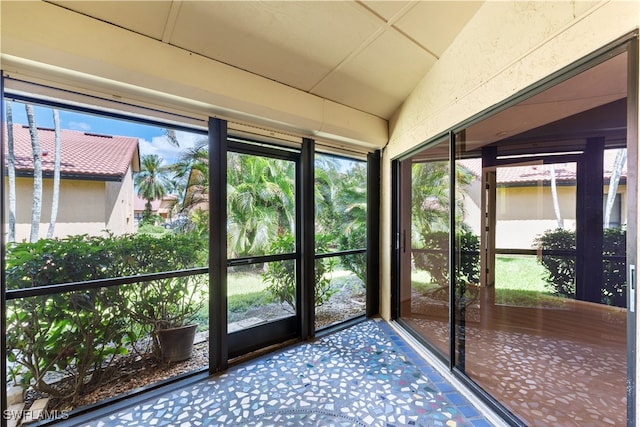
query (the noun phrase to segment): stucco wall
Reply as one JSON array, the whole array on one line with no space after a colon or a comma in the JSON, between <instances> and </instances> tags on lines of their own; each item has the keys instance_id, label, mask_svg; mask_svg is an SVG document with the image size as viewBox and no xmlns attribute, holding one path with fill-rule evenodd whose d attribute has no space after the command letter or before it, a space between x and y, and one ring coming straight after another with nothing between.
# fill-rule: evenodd
<instances>
[{"instance_id":1,"label":"stucco wall","mask_svg":"<svg viewBox=\"0 0 640 427\"><path fill-rule=\"evenodd\" d=\"M105 183L101 181L67 180L61 181L58 211L56 225L54 231L54 237L82 234L98 235L108 228L117 233L133 231L133 186L132 179L129 173L127 180L129 184L125 186L120 183L107 183L115 186L108 198ZM33 180L29 178L16 178L16 241L28 241L31 228L31 210L33 198ZM39 231L40 238L46 237L51 215L52 191L53 180L44 178L43 183L42 210ZM8 213L8 185L5 179L5 205ZM128 228L126 218L127 216L131 217ZM8 228L8 216L4 221ZM128 213L124 209L129 209Z\"/></svg>"},{"instance_id":2,"label":"stucco wall","mask_svg":"<svg viewBox=\"0 0 640 427\"><path fill-rule=\"evenodd\" d=\"M593 2L527 2L523 1L503 2L490 1L485 3L452 45L411 94L390 122L390 141L382 155L382 201L381 256L383 260L391 260L391 160L410 149L473 116L499 103L527 87L637 28L640 23L640 2L631 1ZM390 263L384 261L381 265L381 315L389 320L391 311Z\"/></svg>"},{"instance_id":3,"label":"stucco wall","mask_svg":"<svg viewBox=\"0 0 640 427\"><path fill-rule=\"evenodd\" d=\"M133 174L130 167L121 182L109 182L105 183L105 197L106 201L105 208L105 215L107 228L116 234L131 233L135 231L134 222L134 189Z\"/></svg>"}]
</instances>

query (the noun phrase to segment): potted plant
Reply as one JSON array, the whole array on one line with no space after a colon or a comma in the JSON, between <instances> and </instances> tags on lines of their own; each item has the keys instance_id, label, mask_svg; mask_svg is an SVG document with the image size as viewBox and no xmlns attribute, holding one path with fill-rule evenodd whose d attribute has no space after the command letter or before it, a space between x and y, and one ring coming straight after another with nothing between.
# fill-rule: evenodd
<instances>
[{"instance_id":1,"label":"potted plant","mask_svg":"<svg viewBox=\"0 0 640 427\"><path fill-rule=\"evenodd\" d=\"M205 302L204 294L206 286L206 278L202 275L168 278L133 284L128 289L128 302L130 317L150 336L152 353L155 358L166 363L185 360L191 357L197 325L195 321Z\"/></svg>"},{"instance_id":2,"label":"potted plant","mask_svg":"<svg viewBox=\"0 0 640 427\"><path fill-rule=\"evenodd\" d=\"M123 303L130 318L133 322L132 328L137 336L149 336L151 343L151 350L154 357L164 362L184 360L191 356L193 340L197 327L194 322L206 302L205 294L209 277L205 274L196 274L143 281L124 286ZM126 272L129 275L186 270L203 265L206 261L206 241L196 232L168 233L160 237L137 234L123 256L128 258L131 270Z\"/></svg>"}]
</instances>

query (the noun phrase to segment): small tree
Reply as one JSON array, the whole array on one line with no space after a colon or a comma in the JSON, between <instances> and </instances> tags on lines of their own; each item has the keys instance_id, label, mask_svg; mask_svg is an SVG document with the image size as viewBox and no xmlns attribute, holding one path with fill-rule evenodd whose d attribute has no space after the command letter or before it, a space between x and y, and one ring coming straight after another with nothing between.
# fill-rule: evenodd
<instances>
[{"instance_id":1,"label":"small tree","mask_svg":"<svg viewBox=\"0 0 640 427\"><path fill-rule=\"evenodd\" d=\"M283 260L269 263L266 270L263 274L263 279L268 285L267 290L277 299L282 303L288 304L291 308L295 309L297 276L295 260ZM335 292L331 285L331 275L336 265L336 260L329 258L325 258L316 260L314 273L315 281L315 305L319 306L327 302ZM272 244L271 249L272 253L280 253L291 252L295 249L293 236L289 234L280 235Z\"/></svg>"}]
</instances>

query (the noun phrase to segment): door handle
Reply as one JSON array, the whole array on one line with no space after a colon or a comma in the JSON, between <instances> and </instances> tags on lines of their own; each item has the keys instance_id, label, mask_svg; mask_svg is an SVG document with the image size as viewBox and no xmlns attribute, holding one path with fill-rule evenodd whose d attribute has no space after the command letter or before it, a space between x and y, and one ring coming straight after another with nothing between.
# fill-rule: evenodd
<instances>
[{"instance_id":1,"label":"door handle","mask_svg":"<svg viewBox=\"0 0 640 427\"><path fill-rule=\"evenodd\" d=\"M629 269L629 312L635 312L636 286L636 267L634 264L630 264Z\"/></svg>"}]
</instances>

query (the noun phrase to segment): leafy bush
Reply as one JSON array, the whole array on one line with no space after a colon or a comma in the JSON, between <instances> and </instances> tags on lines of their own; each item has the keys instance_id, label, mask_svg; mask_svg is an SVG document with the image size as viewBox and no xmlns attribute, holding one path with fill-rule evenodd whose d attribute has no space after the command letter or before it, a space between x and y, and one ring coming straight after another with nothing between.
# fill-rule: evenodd
<instances>
[{"instance_id":1,"label":"leafy bush","mask_svg":"<svg viewBox=\"0 0 640 427\"><path fill-rule=\"evenodd\" d=\"M539 261L549 273L546 280L551 291L556 295L569 298L576 298L576 235L575 231L561 229L549 230L534 240L534 245L543 251ZM605 229L603 237L603 281L601 289L601 303L622 307L626 307L626 230L619 228ZM553 254L552 251L561 251L566 252Z\"/></svg>"},{"instance_id":2,"label":"leafy bush","mask_svg":"<svg viewBox=\"0 0 640 427\"><path fill-rule=\"evenodd\" d=\"M367 282L367 276L366 253L361 253L357 254L347 255L341 257L341 265L349 271L353 272L360 281L361 285L364 287ZM339 237L340 249L343 250L348 250L354 248L362 248L366 247L366 228L364 226L351 231L351 233L344 233Z\"/></svg>"},{"instance_id":3,"label":"leafy bush","mask_svg":"<svg viewBox=\"0 0 640 427\"><path fill-rule=\"evenodd\" d=\"M449 281L449 233L444 231L426 233L421 237L426 251L414 251L414 262L416 267L428 272L431 277L432 282L442 287L448 287ZM455 269L457 286L464 286L468 284L478 284L480 280L479 269L479 238L470 231L460 231L455 236L456 242Z\"/></svg>"},{"instance_id":4,"label":"leafy bush","mask_svg":"<svg viewBox=\"0 0 640 427\"><path fill-rule=\"evenodd\" d=\"M117 355L126 352L126 345L135 341L142 326L131 321L139 303L135 297L149 297L136 291L148 288L148 283L142 282L135 284L69 292L11 300L7 305L7 357L12 366L10 376L20 375L24 384L31 384L35 389L57 397L74 400L77 396L98 387ZM194 235L167 235L161 238L140 234L119 236L72 236L62 239L44 239L34 243L15 243L7 245L6 258L6 283L8 290L108 278L179 269L202 265L206 255L206 242ZM50 372L63 372L70 380L59 382L51 381Z\"/></svg>"},{"instance_id":5,"label":"leafy bush","mask_svg":"<svg viewBox=\"0 0 640 427\"><path fill-rule=\"evenodd\" d=\"M627 287L626 280L626 231L618 227L613 229L605 229L603 239L603 254L605 258L603 261L603 277L602 302L608 305L620 307L626 307L626 291Z\"/></svg>"},{"instance_id":6,"label":"leafy bush","mask_svg":"<svg viewBox=\"0 0 640 427\"><path fill-rule=\"evenodd\" d=\"M291 308L295 308L296 294L296 264L294 260L285 260L268 263L267 270L263 273L263 278L268 285L267 289L276 299L282 303L287 303ZM333 271L337 263L334 259L328 258L315 260L315 305L319 306L327 302L335 292L331 285L329 276ZM284 234L279 236L272 244L270 249L272 253L282 253L293 252L295 248L294 243L294 237L289 234ZM316 236L316 248L321 251L324 243L322 236Z\"/></svg>"},{"instance_id":7,"label":"leafy bush","mask_svg":"<svg viewBox=\"0 0 640 427\"><path fill-rule=\"evenodd\" d=\"M576 247L576 236L574 231L557 228L554 230L549 230L534 240L534 246L542 250L542 254L540 258L540 262L546 269L548 273L546 280L553 294L569 298L575 298L576 287L575 284L575 255L545 254L548 251L563 251L575 253Z\"/></svg>"},{"instance_id":8,"label":"leafy bush","mask_svg":"<svg viewBox=\"0 0 640 427\"><path fill-rule=\"evenodd\" d=\"M9 362L19 365L24 369L14 369L14 374L20 374L25 385L33 382L34 388L56 397L71 398L97 387L115 355L123 352L129 328L121 309L117 304L119 289L107 288L43 296L29 297L8 302L7 319L7 342ZM62 240L41 240L35 243L12 244L7 247L6 266L6 281L8 289L13 289L102 278L114 269L106 239L83 236L75 236ZM64 372L71 379L54 386L45 375L52 371Z\"/></svg>"}]
</instances>

